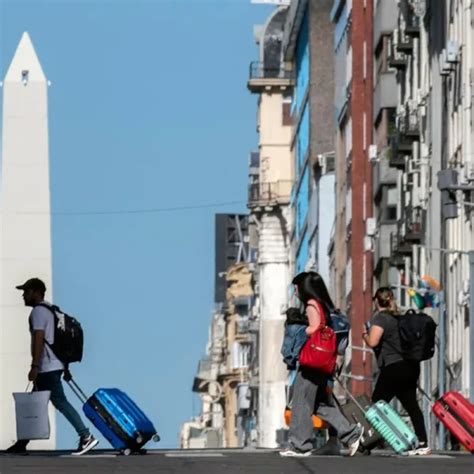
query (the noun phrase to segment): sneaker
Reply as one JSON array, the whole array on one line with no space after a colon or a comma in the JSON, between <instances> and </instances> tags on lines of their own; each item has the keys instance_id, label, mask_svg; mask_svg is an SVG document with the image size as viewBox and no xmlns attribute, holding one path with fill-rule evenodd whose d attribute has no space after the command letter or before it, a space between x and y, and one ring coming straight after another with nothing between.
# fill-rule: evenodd
<instances>
[{"instance_id":1,"label":"sneaker","mask_svg":"<svg viewBox=\"0 0 474 474\"><path fill-rule=\"evenodd\" d=\"M358 450L360 445L360 443L364 433L364 427L359 423L357 424L359 433L356 439L348 446L349 450L349 456L354 456Z\"/></svg>"},{"instance_id":2,"label":"sneaker","mask_svg":"<svg viewBox=\"0 0 474 474\"><path fill-rule=\"evenodd\" d=\"M91 435L89 435L80 438L78 447L76 451L72 453L72 455L76 455L78 456L84 454L94 448L100 442Z\"/></svg>"},{"instance_id":3,"label":"sneaker","mask_svg":"<svg viewBox=\"0 0 474 474\"><path fill-rule=\"evenodd\" d=\"M287 448L279 452L280 456L285 457L306 457L311 455L311 450L305 451L301 451L295 448Z\"/></svg>"},{"instance_id":4,"label":"sneaker","mask_svg":"<svg viewBox=\"0 0 474 474\"><path fill-rule=\"evenodd\" d=\"M407 452L408 456L424 456L429 455L432 453L432 449L428 446L421 446L413 450L411 450Z\"/></svg>"},{"instance_id":5,"label":"sneaker","mask_svg":"<svg viewBox=\"0 0 474 474\"><path fill-rule=\"evenodd\" d=\"M28 443L28 441L24 440L19 440L11 446L5 450L5 453L8 454L27 455L29 453L28 452L26 448Z\"/></svg>"}]
</instances>

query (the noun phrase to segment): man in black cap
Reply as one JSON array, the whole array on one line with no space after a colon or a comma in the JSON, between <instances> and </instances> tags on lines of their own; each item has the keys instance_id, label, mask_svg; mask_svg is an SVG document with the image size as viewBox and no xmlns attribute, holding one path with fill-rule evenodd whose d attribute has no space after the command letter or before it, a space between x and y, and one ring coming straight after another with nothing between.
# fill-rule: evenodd
<instances>
[{"instance_id":1,"label":"man in black cap","mask_svg":"<svg viewBox=\"0 0 474 474\"><path fill-rule=\"evenodd\" d=\"M28 377L29 381L33 382L35 391L47 390L51 391L50 399L53 404L66 418L74 427L80 438L78 449L73 454L80 455L90 450L97 445L98 441L90 433L78 413L66 398L61 381L61 377L65 369L64 365L56 356L50 346L54 344L55 320L53 310L42 305L49 305L44 299L46 287L43 281L37 278L32 278L15 288L23 291L23 298L25 305L33 308L29 317L29 321L31 336L31 346L32 362ZM8 453L26 454L26 447L29 440L19 440L5 451Z\"/></svg>"}]
</instances>

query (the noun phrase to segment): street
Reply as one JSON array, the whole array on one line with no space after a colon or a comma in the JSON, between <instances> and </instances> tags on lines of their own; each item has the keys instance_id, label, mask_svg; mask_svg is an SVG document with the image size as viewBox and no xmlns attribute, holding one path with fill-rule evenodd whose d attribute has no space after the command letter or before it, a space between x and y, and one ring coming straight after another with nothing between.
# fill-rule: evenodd
<instances>
[{"instance_id":1,"label":"street","mask_svg":"<svg viewBox=\"0 0 474 474\"><path fill-rule=\"evenodd\" d=\"M466 453L439 453L424 457L409 457L397 456L388 451L375 452L370 456L358 455L352 458L341 456L314 456L306 458L282 459L274 450L157 450L149 451L147 455L125 456L118 456L112 451L95 451L89 455L75 457L66 452L31 453L27 456L0 456L0 474L16 473L53 474L66 472L71 474L88 472L96 474L109 473L191 473L222 474L243 473L247 474L258 473L287 473L298 474L321 473L330 474L351 473L378 474L385 473L474 474L474 458Z\"/></svg>"}]
</instances>

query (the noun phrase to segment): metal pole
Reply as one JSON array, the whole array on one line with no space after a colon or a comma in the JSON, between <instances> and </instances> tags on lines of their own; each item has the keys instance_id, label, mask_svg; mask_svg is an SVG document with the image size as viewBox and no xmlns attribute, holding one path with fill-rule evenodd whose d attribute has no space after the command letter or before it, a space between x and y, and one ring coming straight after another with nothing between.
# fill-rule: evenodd
<instances>
[{"instance_id":1,"label":"metal pole","mask_svg":"<svg viewBox=\"0 0 474 474\"><path fill-rule=\"evenodd\" d=\"M469 264L470 272L469 276L470 280L470 284L469 319L469 365L470 369L469 386L469 395L471 403L474 403L474 250L470 250L468 254L469 254Z\"/></svg>"},{"instance_id":2,"label":"metal pole","mask_svg":"<svg viewBox=\"0 0 474 474\"><path fill-rule=\"evenodd\" d=\"M446 344L445 321L446 312L445 307L445 294L443 290L440 293L439 320L439 334L438 363L438 396L441 397L445 392L445 377L446 367L445 360ZM445 450L445 434L444 425L440 423L438 433L438 449Z\"/></svg>"}]
</instances>

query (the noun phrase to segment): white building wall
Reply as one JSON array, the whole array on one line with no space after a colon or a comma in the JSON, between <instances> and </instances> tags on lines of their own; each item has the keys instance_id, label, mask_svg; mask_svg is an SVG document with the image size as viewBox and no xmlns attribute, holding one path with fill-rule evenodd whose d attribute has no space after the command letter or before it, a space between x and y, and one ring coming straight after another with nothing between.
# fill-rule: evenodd
<instances>
[{"instance_id":1,"label":"white building wall","mask_svg":"<svg viewBox=\"0 0 474 474\"><path fill-rule=\"evenodd\" d=\"M28 317L30 309L23 306L22 295L15 287L31 277L40 277L48 288L47 298L52 300L52 276L48 142L47 82L29 37L25 32L22 38L5 78L3 88L3 114L0 213L0 427L0 449L4 449L16 439L15 413L12 393L25 391L31 362ZM49 441L31 443L32 448L51 449L55 448L55 417L50 411L51 437Z\"/></svg>"}]
</instances>

